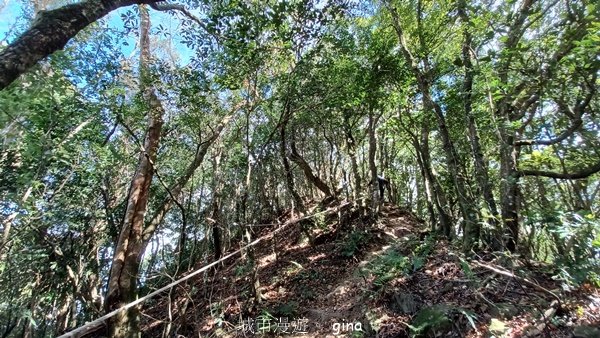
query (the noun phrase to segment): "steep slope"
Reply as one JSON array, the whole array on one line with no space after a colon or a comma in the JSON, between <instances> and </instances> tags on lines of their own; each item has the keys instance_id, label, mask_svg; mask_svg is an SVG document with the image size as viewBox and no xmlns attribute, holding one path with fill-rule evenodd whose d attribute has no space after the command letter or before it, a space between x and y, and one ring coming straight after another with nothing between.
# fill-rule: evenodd
<instances>
[{"instance_id":1,"label":"steep slope","mask_svg":"<svg viewBox=\"0 0 600 338\"><path fill-rule=\"evenodd\" d=\"M461 337L485 337L490 336L521 337L548 336L569 338L574 331L581 337L592 337L599 332L589 325L600 324L600 295L597 289L586 287L568 292L560 291L560 283L551 279L552 269L546 266L495 255L466 258L446 240L433 238L411 212L386 203L377 222L370 225L359 206L350 206L335 214L312 222L314 240L311 246L303 236L299 224L284 229L267 242L258 245L255 252L263 299L260 305L250 302L250 265L240 258L226 262L219 269L174 290L169 296L158 299L144 309L144 337L161 337L167 330L172 334L188 337L240 337L258 335L266 336L305 337L407 337L411 335ZM273 231L275 227L264 227L256 236L263 236Z\"/></svg>"}]
</instances>

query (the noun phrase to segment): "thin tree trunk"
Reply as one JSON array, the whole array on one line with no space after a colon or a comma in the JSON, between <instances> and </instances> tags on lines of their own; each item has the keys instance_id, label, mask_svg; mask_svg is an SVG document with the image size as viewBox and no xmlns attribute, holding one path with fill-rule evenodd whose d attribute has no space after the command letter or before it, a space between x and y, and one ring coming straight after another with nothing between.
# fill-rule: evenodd
<instances>
[{"instance_id":1,"label":"thin tree trunk","mask_svg":"<svg viewBox=\"0 0 600 338\"><path fill-rule=\"evenodd\" d=\"M145 6L140 6L140 45L141 49L140 60L141 90L144 98L148 104L148 127L145 138L143 151L140 155L138 165L130 186L127 206L118 241L115 248L109 280L105 306L107 312L114 310L136 299L137 293L137 281L140 263L143 252L143 239L144 217L146 213L152 179L154 174L153 164L156 158L163 122L164 110L149 81L148 69L150 60L149 38L150 22L148 11ZM139 323L139 309L135 307L127 311L121 312L109 320L109 335L114 338L131 338L140 336Z\"/></svg>"},{"instance_id":2,"label":"thin tree trunk","mask_svg":"<svg viewBox=\"0 0 600 338\"><path fill-rule=\"evenodd\" d=\"M38 295L38 287L40 283L41 277L39 274L36 274L35 280L32 286L32 294L29 301L29 314L30 318L27 319L24 323L22 335L22 338L32 338L34 335L35 319L37 315Z\"/></svg>"},{"instance_id":3,"label":"thin tree trunk","mask_svg":"<svg viewBox=\"0 0 600 338\"><path fill-rule=\"evenodd\" d=\"M286 152L287 152L286 139L286 130L287 124L289 117L289 104L286 100L283 121L280 130L281 141L280 144L280 156L281 156L284 168L286 181L286 185L288 192L292 197L297 209L303 213L305 212L303 203L295 188L294 183L294 179L293 174Z\"/></svg>"},{"instance_id":4,"label":"thin tree trunk","mask_svg":"<svg viewBox=\"0 0 600 338\"><path fill-rule=\"evenodd\" d=\"M478 215L471 197L468 192L466 180L462 174L463 170L458 160L458 155L451 139L449 131L447 127L445 115L440 105L435 101L431 95L431 80L428 71L430 67L427 59L419 60L415 59L408 48L408 45L401 26L398 14L394 8L389 8L392 18L392 23L400 41L401 49L406 61L410 66L422 95L423 104L426 109L432 111L436 117L438 125L438 130L442 140L442 145L445 155L446 164L451 175L452 181L457 194L460 210L465 222L465 238L463 250L468 251L472 249L479 239L471 236L478 234L480 226L478 220ZM420 71L418 64L422 60L426 71Z\"/></svg>"},{"instance_id":5,"label":"thin tree trunk","mask_svg":"<svg viewBox=\"0 0 600 338\"><path fill-rule=\"evenodd\" d=\"M464 114L467 124L471 149L475 164L476 177L485 202L492 216L488 221L494 232L492 236L492 248L497 249L501 249L501 240L499 237L500 232L498 220L499 215L493 193L492 186L489 179L487 164L481 148L479 135L474 115L472 111L472 95L474 74L471 56L471 51L472 37L469 30L469 26L470 22L467 13L467 6L465 0L458 1L458 13L463 25L462 59L465 72L463 83L463 96ZM469 249L475 244L472 242L480 238L480 226L473 226L468 229L469 233L465 233L464 240L464 245L465 249Z\"/></svg>"},{"instance_id":6,"label":"thin tree trunk","mask_svg":"<svg viewBox=\"0 0 600 338\"><path fill-rule=\"evenodd\" d=\"M172 196L179 196L185 186L189 181L198 167L202 164L207 153L210 148L219 137L224 129L232 119L233 115L228 115L218 124L213 133L208 139L198 145L193 161L189 164L184 173L173 186L169 187ZM162 222L167 213L171 208L174 202L171 196L165 196L164 200L157 209L150 220L147 224L144 230L144 234L143 238L146 245L158 227Z\"/></svg>"},{"instance_id":7,"label":"thin tree trunk","mask_svg":"<svg viewBox=\"0 0 600 338\"><path fill-rule=\"evenodd\" d=\"M369 144L368 155L368 159L369 171L371 178L371 196L372 200L371 205L371 215L374 220L377 216L379 211L380 206L379 185L378 174L375 160L377 148L376 131L376 126L379 118L375 116L372 108L369 109L368 132Z\"/></svg>"},{"instance_id":8,"label":"thin tree trunk","mask_svg":"<svg viewBox=\"0 0 600 338\"><path fill-rule=\"evenodd\" d=\"M413 146L416 151L416 158L421 172L421 176L423 180L423 188L426 201L426 207L429 215L432 231L436 231L436 214L434 208L434 196L432 187L432 183L429 178L426 172L426 169L423 162L420 147L418 142L413 141Z\"/></svg>"},{"instance_id":9,"label":"thin tree trunk","mask_svg":"<svg viewBox=\"0 0 600 338\"><path fill-rule=\"evenodd\" d=\"M518 183L519 177L517 171L517 164L518 150L514 145L514 134L505 128L501 128L502 136L503 141L500 148L500 160L501 194L502 198L501 200L502 218L504 222L505 232L505 247L513 253L516 249L519 237L519 206L518 202L519 190Z\"/></svg>"},{"instance_id":10,"label":"thin tree trunk","mask_svg":"<svg viewBox=\"0 0 600 338\"><path fill-rule=\"evenodd\" d=\"M243 204L242 208L243 212L242 219L245 224L244 227L244 233L247 243L251 243L253 239L252 236L252 229L250 224L252 219L248 217L247 210L247 201L250 188L252 171L252 165L250 159L250 149L248 149L248 154L247 158L248 164L244 189ZM247 250L245 257L251 266L251 295L254 300L256 307L262 303L262 295L260 291L260 283L257 263L256 263L254 247L250 246ZM249 138L247 133L247 144L249 148Z\"/></svg>"},{"instance_id":11,"label":"thin tree trunk","mask_svg":"<svg viewBox=\"0 0 600 338\"><path fill-rule=\"evenodd\" d=\"M429 146L429 128L423 125L421 133L420 152L422 161L425 169L425 173L431 183L434 196L434 203L439 217L441 233L449 238L453 238L453 232L452 219L446 208L448 204L445 194L438 180L434 174L431 165L431 154Z\"/></svg>"},{"instance_id":12,"label":"thin tree trunk","mask_svg":"<svg viewBox=\"0 0 600 338\"><path fill-rule=\"evenodd\" d=\"M244 234L248 243L252 242L253 230L251 226L253 222L253 217L247 213L248 205L247 206L251 185L251 181L253 165L251 160L250 139L250 119L249 114L246 117L246 133L247 161L247 168L246 177L243 189L244 189L241 206L242 210L242 215L241 220L244 224ZM245 256L251 266L251 294L257 306L262 303L262 296L260 290L260 282L258 272L258 267L256 263L254 247L252 246L248 248Z\"/></svg>"},{"instance_id":13,"label":"thin tree trunk","mask_svg":"<svg viewBox=\"0 0 600 338\"><path fill-rule=\"evenodd\" d=\"M500 142L500 177L501 183L500 187L501 199L501 214L504 225L505 246L509 251L514 252L517 247L519 236L519 206L518 202L519 188L518 184L519 176L517 167L517 163L520 147L515 145L515 131L511 129L512 123L510 101L514 99L507 95L501 98L499 103L495 112L498 124L498 134ZM510 27L504 47L505 50L510 51L516 46L521 37L524 32L523 27L533 5L537 1L533 0L524 0L521 4L517 13ZM498 69L498 78L501 86L508 86L509 82L509 69L514 53L507 53L507 55L500 63Z\"/></svg>"},{"instance_id":14,"label":"thin tree trunk","mask_svg":"<svg viewBox=\"0 0 600 338\"><path fill-rule=\"evenodd\" d=\"M432 201L438 216L437 218L440 225L439 232L450 239L452 236L452 224L450 215L446 212L445 207L447 203L442 189L432 172L427 133L423 132L421 142L413 141L417 153L418 161L421 163L425 182L428 186L429 193L432 195Z\"/></svg>"},{"instance_id":15,"label":"thin tree trunk","mask_svg":"<svg viewBox=\"0 0 600 338\"><path fill-rule=\"evenodd\" d=\"M352 195L354 200L358 200L360 196L360 192L362 187L361 177L359 169L356 151L357 151L357 145L352 133L352 126L349 121L349 117L346 115L350 114L346 112L344 114L344 127L345 131L346 147L350 161L351 169L353 180L352 190L353 194Z\"/></svg>"},{"instance_id":16,"label":"thin tree trunk","mask_svg":"<svg viewBox=\"0 0 600 338\"><path fill-rule=\"evenodd\" d=\"M221 174L220 167L223 149L219 147L217 156L215 156L213 164L213 180L211 208L210 214L211 218L210 222L211 226L213 243L213 247L214 259L217 260L221 258L223 250L222 245L222 234L221 215L220 211L221 207Z\"/></svg>"}]
</instances>

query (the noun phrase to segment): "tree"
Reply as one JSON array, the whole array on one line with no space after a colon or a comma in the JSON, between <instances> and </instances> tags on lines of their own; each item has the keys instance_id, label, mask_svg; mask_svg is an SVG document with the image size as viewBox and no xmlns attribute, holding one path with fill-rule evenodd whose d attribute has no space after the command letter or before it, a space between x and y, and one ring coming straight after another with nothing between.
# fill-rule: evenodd
<instances>
[{"instance_id":1,"label":"tree","mask_svg":"<svg viewBox=\"0 0 600 338\"><path fill-rule=\"evenodd\" d=\"M102 1L88 0L80 3L72 4L53 10L40 12L32 27L6 48L0 52L0 90L4 89L20 75L41 60L54 52L63 48L69 40L84 28L117 8L137 4L148 4L158 2L154 0L124 0Z\"/></svg>"},{"instance_id":2,"label":"tree","mask_svg":"<svg viewBox=\"0 0 600 338\"><path fill-rule=\"evenodd\" d=\"M434 99L431 87L434 82L433 75L436 71L435 66L430 64L427 46L423 37L419 35L419 43L416 47L423 56L421 58L415 57L408 44L405 30L402 25L397 9L387 4L388 9L391 15L393 26L398 36L402 53L416 80L421 93L424 107L433 112L438 122L438 130L441 136L447 164L453 181L460 207L462 216L465 222L465 230L464 247L465 251L471 250L479 240L479 232L478 213L475 208L467 188L467 182L462 174L464 170L461 166L455 146L449 132L445 114L439 102ZM417 12L417 34L422 34L421 18L423 9L418 1ZM450 229L442 229L446 235L450 235Z\"/></svg>"},{"instance_id":3,"label":"tree","mask_svg":"<svg viewBox=\"0 0 600 338\"><path fill-rule=\"evenodd\" d=\"M147 209L150 191L150 187L154 174L154 167L157 155L163 123L164 110L151 82L151 74L149 69L151 60L150 47L150 21L148 11L145 6L140 6L140 91L142 96L147 103L148 114L148 124L136 171L129 189L127 206L113 257L105 305L107 311L115 310L136 299L137 293L137 281L143 246L144 219ZM122 311L110 320L109 333L111 337L139 337L139 309L133 308L128 311Z\"/></svg>"},{"instance_id":4,"label":"tree","mask_svg":"<svg viewBox=\"0 0 600 338\"><path fill-rule=\"evenodd\" d=\"M592 2L537 0L518 2L396 0L351 6L345 1L230 1L198 4L202 20L183 7L196 1L162 2L85 1L44 13L45 0L31 2L40 17L21 38L0 52L2 68L36 53L37 57L14 67L22 80L7 79L0 96L0 336L55 336L97 318L173 281L197 267L215 261L268 233L268 226L339 202L353 209L353 223L342 211L334 228L318 228L308 220L295 225L315 245L334 237L341 242L346 229L371 225L380 206L376 182L380 174L392 183L390 201L426 220L432 229L450 239L461 239L465 252L479 254L486 248L513 250L563 266L572 277L589 265L597 230L600 161L597 39L599 8ZM191 320L200 308L218 310L225 301L213 293L214 281L235 270L235 285L247 290L237 296L240 313L260 312L272 299L263 287L273 282L264 276L266 263L278 264L279 251L272 252L275 262L260 260L265 248L244 248L239 267L206 271L204 282L182 283L159 300L168 311L150 305L120 313L109 322L112 336L195 334ZM128 27L89 25L112 7L142 2L139 41L132 54L139 64L122 54L136 7L125 13ZM172 15L177 24L149 26L151 18ZM34 63L47 56L36 71L26 71ZM77 33L62 53L51 53L60 48ZM72 15L73 23L60 22L66 14ZM156 317L150 329L143 320ZM184 49L186 62L176 61ZM93 7L95 15L81 14Z\"/></svg>"}]
</instances>

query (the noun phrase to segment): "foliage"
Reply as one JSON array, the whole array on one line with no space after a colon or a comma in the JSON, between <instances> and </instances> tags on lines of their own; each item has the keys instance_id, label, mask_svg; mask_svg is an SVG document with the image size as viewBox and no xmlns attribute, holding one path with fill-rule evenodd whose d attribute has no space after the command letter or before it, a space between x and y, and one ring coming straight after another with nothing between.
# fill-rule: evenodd
<instances>
[{"instance_id":1,"label":"foliage","mask_svg":"<svg viewBox=\"0 0 600 338\"><path fill-rule=\"evenodd\" d=\"M354 229L354 230L346 234L344 239L342 240L342 244L340 250L341 255L349 258L355 256L360 253L360 250L368 243L371 236L369 232L362 229Z\"/></svg>"},{"instance_id":2,"label":"foliage","mask_svg":"<svg viewBox=\"0 0 600 338\"><path fill-rule=\"evenodd\" d=\"M561 247L561 253L556 259L560 271L557 277L569 284L579 285L584 282L588 281L600 287L600 281L598 273L600 270L600 222L593 214L586 214L583 216L577 213L569 214L558 214L559 223L550 225L548 231L556 235L559 241L557 245Z\"/></svg>"},{"instance_id":3,"label":"foliage","mask_svg":"<svg viewBox=\"0 0 600 338\"><path fill-rule=\"evenodd\" d=\"M411 322L411 335L418 336L429 332L433 332L433 334L441 334L451 326L451 320L449 317L452 308L443 304L425 308L419 311Z\"/></svg>"},{"instance_id":4,"label":"foliage","mask_svg":"<svg viewBox=\"0 0 600 338\"><path fill-rule=\"evenodd\" d=\"M600 286L600 197L598 128L600 121L598 40L600 6L591 1L541 1L513 2L455 1L395 1L368 2L287 0L206 2L183 0L170 2L184 5L202 24L180 11L150 12L154 22L150 82L166 114L144 216L144 251L137 270L140 296L171 281L174 276L213 260L215 247L211 235L216 225L221 230L224 253L240 242L266 235L265 225L306 214L306 207L324 198L298 166L283 167L293 141L313 172L335 193L338 201L364 198L369 188L369 151L373 146L376 170L390 181L392 202L406 207L436 229L447 216L452 239L499 244L491 249L504 251L511 223L516 223L517 251L557 267L556 277L571 288L589 281ZM104 310L104 294L139 160L144 157L143 141L148 133L149 102L140 92L137 6L121 10L81 31L62 51L49 56L0 93L0 330L6 336L54 336L99 316ZM373 278L379 288L396 278L421 269L437 243L430 237L416 244L408 258L392 248L369 262L361 273ZM339 238L338 252L347 259L359 256L376 232L358 227ZM41 4L63 5L66 1L24 1L16 25L0 45L1 50L30 25ZM298 264L286 271L306 300L316 295L308 285L319 280L318 272ZM468 232L461 226L467 214L462 199L468 200L481 231ZM248 275L262 257L255 257L234 268L236 276ZM199 149L209 144L202 162L183 180ZM213 314L225 325L223 304L215 303ZM369 123L375 116L375 144L368 144ZM298 304L288 303L280 311L294 313ZM215 135L217 125L231 116L231 122ZM317 216L314 225L325 228L325 215ZM465 310L455 309L473 323L475 316ZM148 224L168 204L158 224ZM466 276L473 274L465 260L460 262Z\"/></svg>"},{"instance_id":5,"label":"foliage","mask_svg":"<svg viewBox=\"0 0 600 338\"><path fill-rule=\"evenodd\" d=\"M363 276L373 276L374 279L373 284L377 287L382 287L392 280L401 276L409 274L412 265L409 258L400 254L397 250L391 248L370 262L361 270L360 274Z\"/></svg>"}]
</instances>

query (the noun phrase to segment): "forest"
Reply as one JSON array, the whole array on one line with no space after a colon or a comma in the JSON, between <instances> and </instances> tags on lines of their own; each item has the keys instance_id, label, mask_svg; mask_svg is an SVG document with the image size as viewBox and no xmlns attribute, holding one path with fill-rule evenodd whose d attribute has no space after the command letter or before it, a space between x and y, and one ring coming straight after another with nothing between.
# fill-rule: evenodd
<instances>
[{"instance_id":1,"label":"forest","mask_svg":"<svg viewBox=\"0 0 600 338\"><path fill-rule=\"evenodd\" d=\"M382 337L600 337L600 18L600 3L588 0L2 0L0 10L0 337Z\"/></svg>"}]
</instances>

